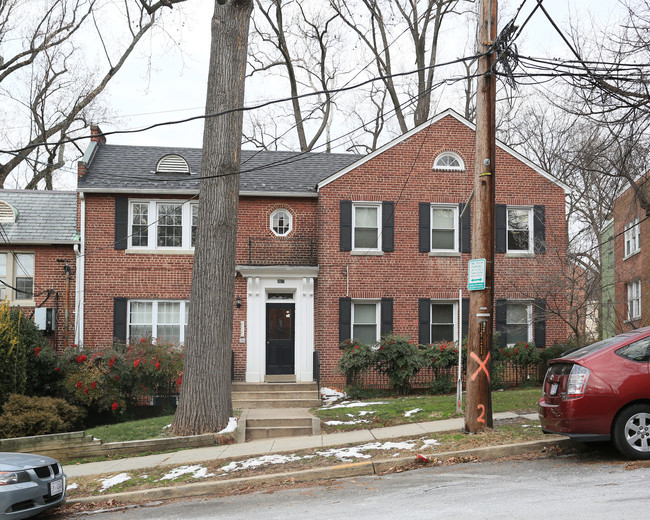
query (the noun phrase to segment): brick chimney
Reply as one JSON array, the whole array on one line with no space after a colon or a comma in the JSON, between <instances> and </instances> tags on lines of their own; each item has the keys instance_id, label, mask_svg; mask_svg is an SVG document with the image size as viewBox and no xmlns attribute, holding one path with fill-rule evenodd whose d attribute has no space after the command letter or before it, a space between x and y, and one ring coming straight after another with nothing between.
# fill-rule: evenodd
<instances>
[{"instance_id":1,"label":"brick chimney","mask_svg":"<svg viewBox=\"0 0 650 520\"><path fill-rule=\"evenodd\" d=\"M91 141L97 142L102 144L106 144L106 140L105 136L101 135L103 133L98 125L91 124L90 126L91 136Z\"/></svg>"}]
</instances>

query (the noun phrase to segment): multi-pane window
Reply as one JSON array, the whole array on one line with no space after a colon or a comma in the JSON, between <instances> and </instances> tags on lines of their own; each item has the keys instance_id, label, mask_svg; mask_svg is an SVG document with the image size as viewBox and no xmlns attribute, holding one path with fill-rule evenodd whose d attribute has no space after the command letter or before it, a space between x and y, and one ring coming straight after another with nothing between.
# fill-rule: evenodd
<instances>
[{"instance_id":1,"label":"multi-pane window","mask_svg":"<svg viewBox=\"0 0 650 520\"><path fill-rule=\"evenodd\" d=\"M506 308L506 318L505 329L503 332L506 336L506 345L512 345L519 342L530 342L533 340L532 335L532 304L523 302L521 303L507 303Z\"/></svg>"},{"instance_id":2,"label":"multi-pane window","mask_svg":"<svg viewBox=\"0 0 650 520\"><path fill-rule=\"evenodd\" d=\"M0 298L12 300L29 300L33 299L35 262L33 253L0 253L0 280L5 283L0 283Z\"/></svg>"},{"instance_id":3,"label":"multi-pane window","mask_svg":"<svg viewBox=\"0 0 650 520\"><path fill-rule=\"evenodd\" d=\"M464 170L464 165L462 159L456 154L452 152L444 152L437 156L434 162L434 169L459 170Z\"/></svg>"},{"instance_id":4,"label":"multi-pane window","mask_svg":"<svg viewBox=\"0 0 650 520\"><path fill-rule=\"evenodd\" d=\"M192 249L195 245L198 217L198 203L171 201L131 201L129 219L130 224L129 233L129 247L134 248L161 249L173 248L178 249Z\"/></svg>"},{"instance_id":5,"label":"multi-pane window","mask_svg":"<svg viewBox=\"0 0 650 520\"><path fill-rule=\"evenodd\" d=\"M532 223L533 221L532 208L507 208L507 252L532 252L532 240L533 236Z\"/></svg>"},{"instance_id":6,"label":"multi-pane window","mask_svg":"<svg viewBox=\"0 0 650 520\"><path fill-rule=\"evenodd\" d=\"M270 219L270 227L273 232L276 236L286 236L291 232L292 228L292 215L288 210L284 209L277 209L271 214Z\"/></svg>"},{"instance_id":7,"label":"multi-pane window","mask_svg":"<svg viewBox=\"0 0 650 520\"><path fill-rule=\"evenodd\" d=\"M377 204L353 204L353 241L352 248L358 250L381 250L380 224L381 220L381 206Z\"/></svg>"},{"instance_id":8,"label":"multi-pane window","mask_svg":"<svg viewBox=\"0 0 650 520\"><path fill-rule=\"evenodd\" d=\"M152 339L159 342L177 345L184 344L186 336L189 302L183 301L141 301L135 300L129 302L129 318L128 329L130 341L137 341L141 338Z\"/></svg>"},{"instance_id":9,"label":"multi-pane window","mask_svg":"<svg viewBox=\"0 0 650 520\"><path fill-rule=\"evenodd\" d=\"M628 316L628 320L637 319L641 317L641 280L637 280L627 284L627 296Z\"/></svg>"},{"instance_id":10,"label":"multi-pane window","mask_svg":"<svg viewBox=\"0 0 650 520\"><path fill-rule=\"evenodd\" d=\"M352 338L362 343L373 345L379 341L379 302L352 302Z\"/></svg>"},{"instance_id":11,"label":"multi-pane window","mask_svg":"<svg viewBox=\"0 0 650 520\"><path fill-rule=\"evenodd\" d=\"M446 341L456 341L458 336L457 325L457 303L453 302L432 302L431 309L431 343Z\"/></svg>"},{"instance_id":12,"label":"multi-pane window","mask_svg":"<svg viewBox=\"0 0 650 520\"><path fill-rule=\"evenodd\" d=\"M633 221L629 222L625 225L624 237L625 239L625 255L626 257L635 253L640 250L640 228L639 219L635 218Z\"/></svg>"},{"instance_id":13,"label":"multi-pane window","mask_svg":"<svg viewBox=\"0 0 650 520\"><path fill-rule=\"evenodd\" d=\"M458 251L458 206L440 206L432 205L431 210L431 251Z\"/></svg>"}]
</instances>

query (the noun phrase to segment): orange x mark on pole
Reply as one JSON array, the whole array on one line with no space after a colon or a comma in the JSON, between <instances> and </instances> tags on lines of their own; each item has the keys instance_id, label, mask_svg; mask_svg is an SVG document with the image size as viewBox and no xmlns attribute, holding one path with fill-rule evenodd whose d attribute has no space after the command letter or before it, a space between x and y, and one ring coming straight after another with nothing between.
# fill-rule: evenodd
<instances>
[{"instance_id":1,"label":"orange x mark on pole","mask_svg":"<svg viewBox=\"0 0 650 520\"><path fill-rule=\"evenodd\" d=\"M488 381L490 381L490 376L486 366L487 363L490 358L490 354L489 351L486 357L483 361L473 352L471 352L470 355L473 359L479 363L479 367L474 373L471 378L473 382L481 371L481 370L485 372Z\"/></svg>"}]
</instances>

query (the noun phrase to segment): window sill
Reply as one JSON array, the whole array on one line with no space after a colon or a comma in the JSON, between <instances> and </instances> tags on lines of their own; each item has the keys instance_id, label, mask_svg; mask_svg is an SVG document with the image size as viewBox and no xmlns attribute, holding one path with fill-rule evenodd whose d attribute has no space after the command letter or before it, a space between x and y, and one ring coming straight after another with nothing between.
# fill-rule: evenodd
<instances>
[{"instance_id":1,"label":"window sill","mask_svg":"<svg viewBox=\"0 0 650 520\"><path fill-rule=\"evenodd\" d=\"M534 258L535 254L532 252L507 252L505 255L506 258Z\"/></svg>"},{"instance_id":2,"label":"window sill","mask_svg":"<svg viewBox=\"0 0 650 520\"><path fill-rule=\"evenodd\" d=\"M630 318L624 321L626 322L623 323L630 323L637 322L641 320L641 316L637 316L637 317Z\"/></svg>"},{"instance_id":3,"label":"window sill","mask_svg":"<svg viewBox=\"0 0 650 520\"><path fill-rule=\"evenodd\" d=\"M194 255L194 249L157 249L135 248L130 248L125 250L125 253L130 254L138 254L161 255Z\"/></svg>"},{"instance_id":4,"label":"window sill","mask_svg":"<svg viewBox=\"0 0 650 520\"><path fill-rule=\"evenodd\" d=\"M23 307L33 307L35 306L35 302L32 298L31 300L8 300L8 302L10 306Z\"/></svg>"},{"instance_id":5,"label":"window sill","mask_svg":"<svg viewBox=\"0 0 650 520\"><path fill-rule=\"evenodd\" d=\"M462 254L456 251L432 251L428 253L428 256L433 257L460 257L463 255Z\"/></svg>"},{"instance_id":6,"label":"window sill","mask_svg":"<svg viewBox=\"0 0 650 520\"><path fill-rule=\"evenodd\" d=\"M384 255L384 251L370 250L352 250L350 253L351 256L382 256Z\"/></svg>"},{"instance_id":7,"label":"window sill","mask_svg":"<svg viewBox=\"0 0 650 520\"><path fill-rule=\"evenodd\" d=\"M623 262L624 261L634 256L635 256L641 252L640 247L639 249L631 253L623 258Z\"/></svg>"}]
</instances>

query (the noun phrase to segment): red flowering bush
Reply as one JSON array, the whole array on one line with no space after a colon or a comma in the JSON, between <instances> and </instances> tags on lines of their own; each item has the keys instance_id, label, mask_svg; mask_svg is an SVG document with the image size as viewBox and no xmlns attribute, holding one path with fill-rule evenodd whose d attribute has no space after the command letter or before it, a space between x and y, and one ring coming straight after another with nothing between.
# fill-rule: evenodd
<instances>
[{"instance_id":1,"label":"red flowering bush","mask_svg":"<svg viewBox=\"0 0 650 520\"><path fill-rule=\"evenodd\" d=\"M374 350L368 345L360 343L355 340L348 340L340 344L339 348L344 349L343 355L339 361L339 371L346 376L347 384L351 386L356 387L360 385L364 374L374 366L375 362Z\"/></svg>"},{"instance_id":2,"label":"red flowering bush","mask_svg":"<svg viewBox=\"0 0 650 520\"><path fill-rule=\"evenodd\" d=\"M117 344L109 348L93 350L86 350L81 353L75 349L71 349L59 358L59 364L54 370L63 376L62 391L69 401L99 410L110 410L121 414L141 396L167 395L177 391L178 381L182 374L183 358L183 350L177 347L145 341L138 341L125 346Z\"/></svg>"},{"instance_id":3,"label":"red flowering bush","mask_svg":"<svg viewBox=\"0 0 650 520\"><path fill-rule=\"evenodd\" d=\"M400 394L406 394L410 388L409 379L418 372L421 367L425 365L425 358L418 345L410 341L408 337L390 334L381 339L380 345L376 352L376 365L378 370L386 374L393 389Z\"/></svg>"}]
</instances>

